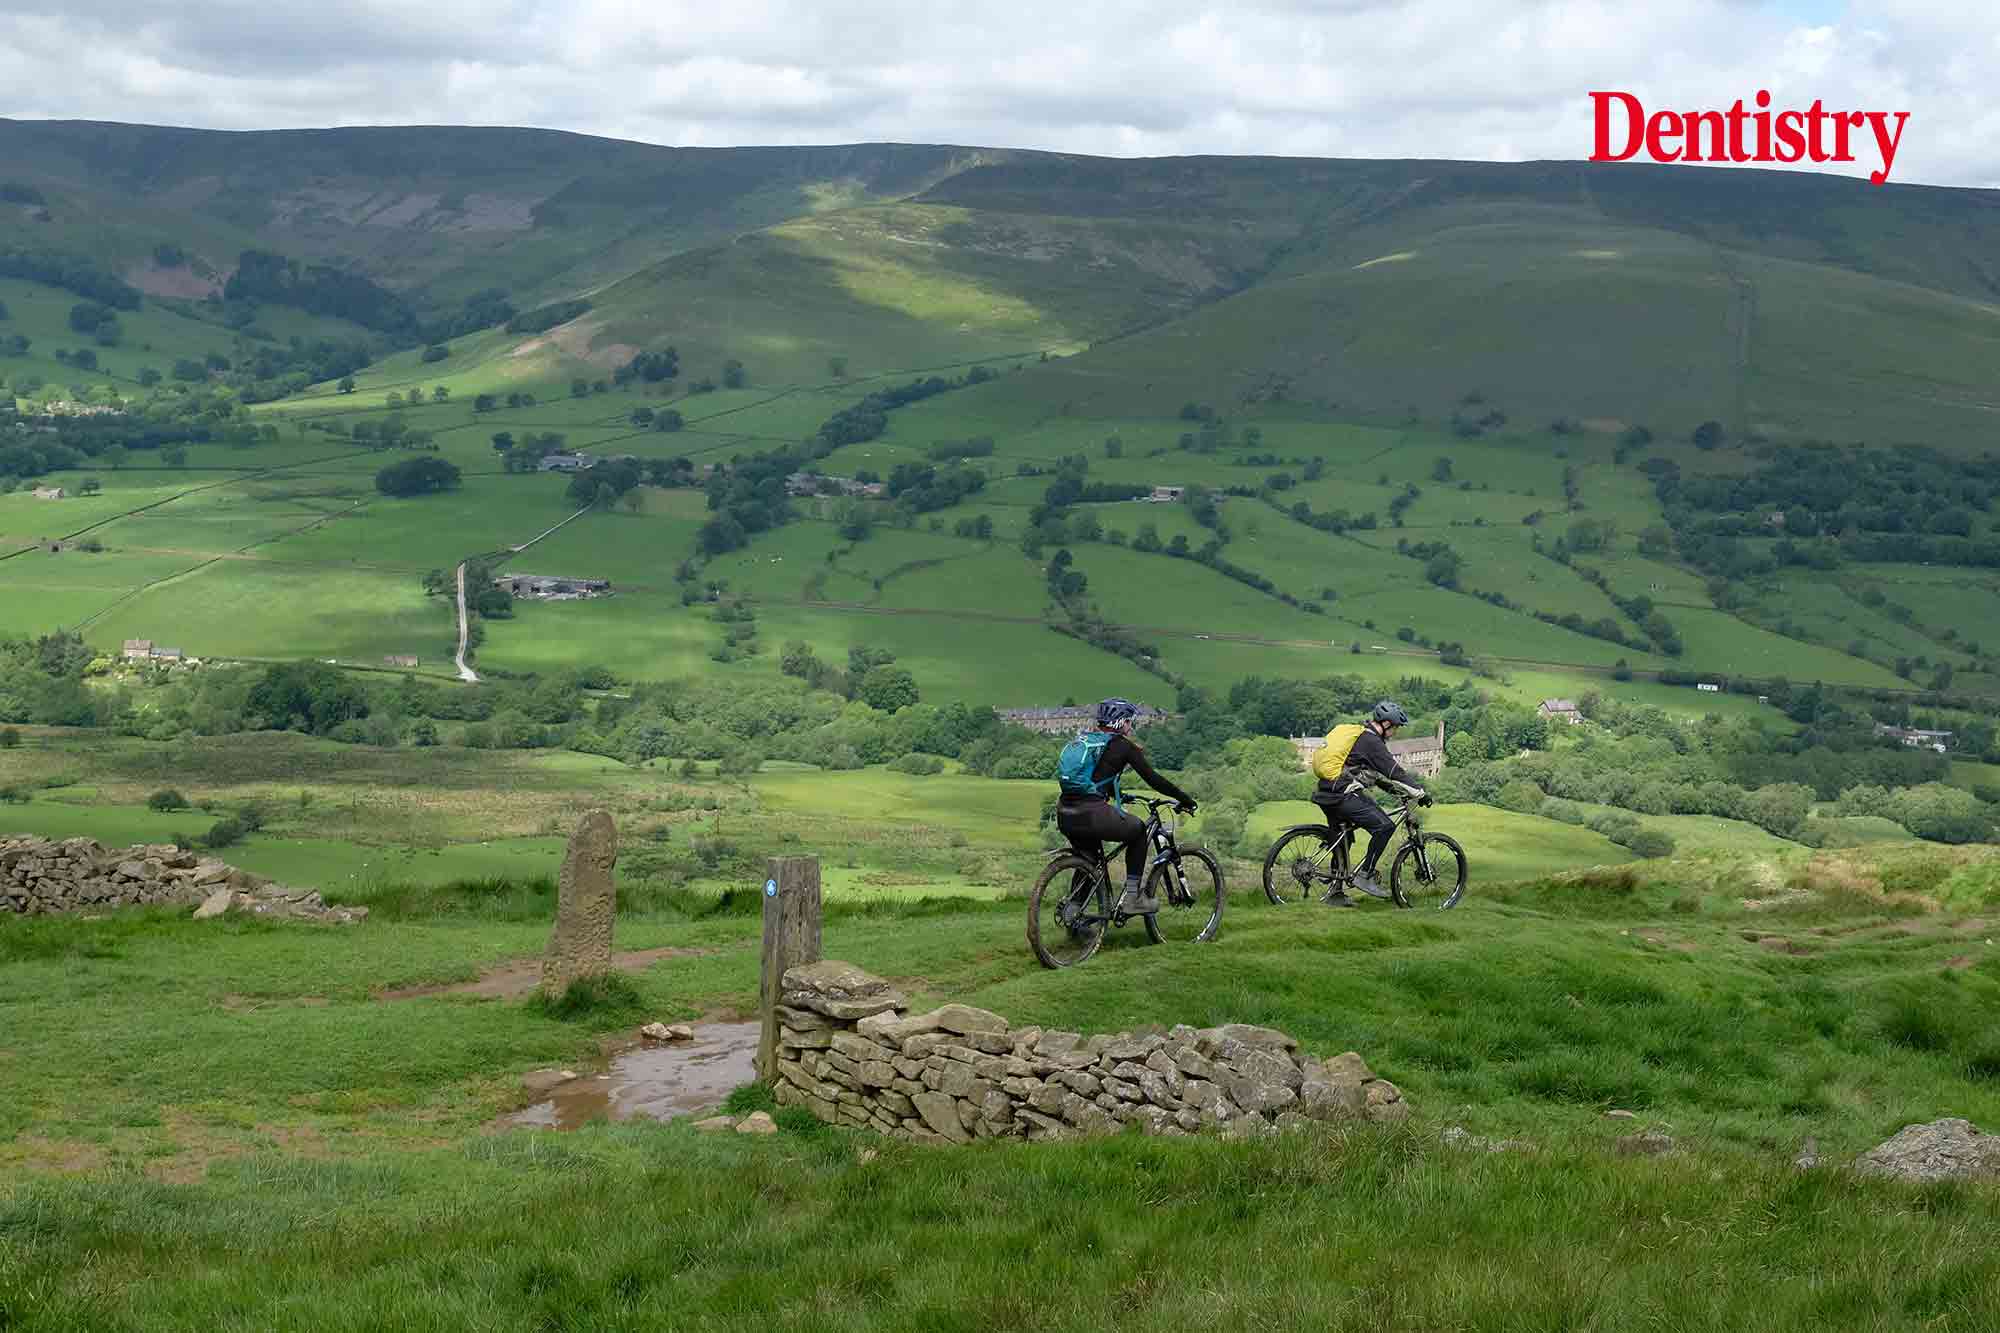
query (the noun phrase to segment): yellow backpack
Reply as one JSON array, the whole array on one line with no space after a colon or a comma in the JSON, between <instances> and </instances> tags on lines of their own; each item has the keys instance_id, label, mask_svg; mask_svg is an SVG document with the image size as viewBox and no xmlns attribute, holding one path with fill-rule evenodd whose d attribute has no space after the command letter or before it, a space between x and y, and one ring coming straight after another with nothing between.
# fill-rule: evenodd
<instances>
[{"instance_id":1,"label":"yellow backpack","mask_svg":"<svg viewBox=\"0 0 2000 1333\"><path fill-rule=\"evenodd\" d=\"M1342 774L1353 746L1365 729L1361 724L1348 723L1336 726L1327 735L1323 746L1315 753L1312 764L1313 771L1319 778L1330 781L1337 780Z\"/></svg>"}]
</instances>

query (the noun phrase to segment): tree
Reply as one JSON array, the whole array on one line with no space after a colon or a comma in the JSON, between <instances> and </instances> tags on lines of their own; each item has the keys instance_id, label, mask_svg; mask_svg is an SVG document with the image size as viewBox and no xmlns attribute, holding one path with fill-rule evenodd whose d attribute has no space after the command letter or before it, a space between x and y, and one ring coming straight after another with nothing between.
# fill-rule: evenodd
<instances>
[{"instance_id":1,"label":"tree","mask_svg":"<svg viewBox=\"0 0 2000 1333\"><path fill-rule=\"evenodd\" d=\"M1702 450L1713 450L1722 442L1724 435L1723 426L1716 420L1707 420L1696 427L1691 436L1692 443Z\"/></svg>"},{"instance_id":2,"label":"tree","mask_svg":"<svg viewBox=\"0 0 2000 1333\"><path fill-rule=\"evenodd\" d=\"M333 667L317 662L299 662L269 667L251 689L245 701L245 712L260 722L263 730L301 730L323 735L341 722L366 717L370 707L363 689Z\"/></svg>"},{"instance_id":3,"label":"tree","mask_svg":"<svg viewBox=\"0 0 2000 1333\"><path fill-rule=\"evenodd\" d=\"M684 428L684 418L678 410L672 409L663 409L654 417L654 425L656 429L665 432L677 432Z\"/></svg>"},{"instance_id":4,"label":"tree","mask_svg":"<svg viewBox=\"0 0 2000 1333\"><path fill-rule=\"evenodd\" d=\"M450 394L449 388L444 385L438 385L433 388L431 396L434 403L443 403L449 400Z\"/></svg>"},{"instance_id":5,"label":"tree","mask_svg":"<svg viewBox=\"0 0 2000 1333\"><path fill-rule=\"evenodd\" d=\"M1122 440L1119 436L1114 435L1107 438L1104 443L1104 452L1106 457L1112 459L1122 458L1124 448Z\"/></svg>"},{"instance_id":6,"label":"tree","mask_svg":"<svg viewBox=\"0 0 2000 1333\"><path fill-rule=\"evenodd\" d=\"M390 390L385 397L385 401L388 406L393 408L402 406L404 401L403 396L400 391Z\"/></svg>"},{"instance_id":7,"label":"tree","mask_svg":"<svg viewBox=\"0 0 2000 1333\"><path fill-rule=\"evenodd\" d=\"M511 432L502 431L494 433L491 437L491 446L496 452L505 453L515 448L515 439Z\"/></svg>"},{"instance_id":8,"label":"tree","mask_svg":"<svg viewBox=\"0 0 2000 1333\"><path fill-rule=\"evenodd\" d=\"M1435 461L1432 471L1432 480L1439 482L1450 482L1453 478L1453 460L1449 457L1441 456Z\"/></svg>"},{"instance_id":9,"label":"tree","mask_svg":"<svg viewBox=\"0 0 2000 1333\"><path fill-rule=\"evenodd\" d=\"M186 809L189 803L181 792L175 789L168 788L158 790L150 794L147 800L148 809L163 813Z\"/></svg>"},{"instance_id":10,"label":"tree","mask_svg":"<svg viewBox=\"0 0 2000 1333\"><path fill-rule=\"evenodd\" d=\"M461 478L460 468L447 460L434 457L409 458L382 468L376 475L376 487L383 494L393 496L412 496L443 491L457 487Z\"/></svg>"},{"instance_id":11,"label":"tree","mask_svg":"<svg viewBox=\"0 0 2000 1333\"><path fill-rule=\"evenodd\" d=\"M880 712L892 713L919 702L919 692L914 676L904 668L884 664L869 668L860 683L859 696L864 703Z\"/></svg>"},{"instance_id":12,"label":"tree","mask_svg":"<svg viewBox=\"0 0 2000 1333\"><path fill-rule=\"evenodd\" d=\"M15 749L21 744L21 734L18 729L12 726L0 727L0 749Z\"/></svg>"},{"instance_id":13,"label":"tree","mask_svg":"<svg viewBox=\"0 0 2000 1333\"><path fill-rule=\"evenodd\" d=\"M101 492L102 486L100 479L94 476L85 476L78 484L78 492L82 495L93 495Z\"/></svg>"},{"instance_id":14,"label":"tree","mask_svg":"<svg viewBox=\"0 0 2000 1333\"><path fill-rule=\"evenodd\" d=\"M586 379L579 377L573 379L570 386L570 390L572 398L582 398L587 397L590 391L590 385Z\"/></svg>"},{"instance_id":15,"label":"tree","mask_svg":"<svg viewBox=\"0 0 2000 1333\"><path fill-rule=\"evenodd\" d=\"M845 379L847 375L848 361L844 355L836 355L828 357L828 370L831 377L837 379Z\"/></svg>"},{"instance_id":16,"label":"tree","mask_svg":"<svg viewBox=\"0 0 2000 1333\"><path fill-rule=\"evenodd\" d=\"M475 395L473 409L476 415L494 411L497 406L496 395L489 393Z\"/></svg>"},{"instance_id":17,"label":"tree","mask_svg":"<svg viewBox=\"0 0 2000 1333\"><path fill-rule=\"evenodd\" d=\"M351 374L342 377L338 382L337 391L342 394L352 394L356 389L356 381Z\"/></svg>"},{"instance_id":18,"label":"tree","mask_svg":"<svg viewBox=\"0 0 2000 1333\"><path fill-rule=\"evenodd\" d=\"M137 378L142 387L150 388L158 385L163 379L162 373L156 368L148 366L140 369Z\"/></svg>"},{"instance_id":19,"label":"tree","mask_svg":"<svg viewBox=\"0 0 2000 1333\"><path fill-rule=\"evenodd\" d=\"M744 366L739 360L732 359L725 362L722 374L722 380L725 387L732 389L739 389L744 387L746 382L746 374Z\"/></svg>"},{"instance_id":20,"label":"tree","mask_svg":"<svg viewBox=\"0 0 2000 1333\"><path fill-rule=\"evenodd\" d=\"M642 405L632 411L629 418L633 426L640 429L645 429L651 427L655 418L655 413L653 409Z\"/></svg>"},{"instance_id":21,"label":"tree","mask_svg":"<svg viewBox=\"0 0 2000 1333\"><path fill-rule=\"evenodd\" d=\"M160 459L171 467L180 467L185 465L188 456L185 447L178 445L172 445L160 450Z\"/></svg>"}]
</instances>

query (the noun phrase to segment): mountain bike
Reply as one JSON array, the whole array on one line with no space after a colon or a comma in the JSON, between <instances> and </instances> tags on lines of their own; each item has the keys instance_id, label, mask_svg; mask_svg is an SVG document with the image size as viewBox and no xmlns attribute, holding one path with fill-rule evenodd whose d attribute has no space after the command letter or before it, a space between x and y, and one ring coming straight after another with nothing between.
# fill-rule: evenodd
<instances>
[{"instance_id":1,"label":"mountain bike","mask_svg":"<svg viewBox=\"0 0 2000 1333\"><path fill-rule=\"evenodd\" d=\"M1102 846L1090 855L1068 847L1055 850L1031 892L1028 908L1027 938L1032 951L1046 968L1061 968L1086 962L1101 945L1106 927L1123 926L1133 914L1118 909L1123 881L1114 878ZM1159 903L1157 912L1140 915L1151 942L1207 942L1217 937L1224 907L1223 879L1217 858L1203 847L1179 844L1176 837L1178 806L1174 801L1140 795L1125 798L1149 807L1145 833L1153 854L1142 888Z\"/></svg>"},{"instance_id":2,"label":"mountain bike","mask_svg":"<svg viewBox=\"0 0 2000 1333\"><path fill-rule=\"evenodd\" d=\"M1270 902L1279 905L1329 899L1336 890L1352 890L1392 901L1400 908L1427 907L1446 911L1460 902L1467 883L1467 860L1459 843L1443 834L1423 830L1418 800L1421 790L1387 782L1405 795L1402 804L1384 808L1405 839L1391 863L1388 891L1368 890L1355 882L1349 854L1357 829L1345 824L1336 834L1324 824L1303 824L1284 829L1266 854L1262 874L1263 887Z\"/></svg>"}]
</instances>

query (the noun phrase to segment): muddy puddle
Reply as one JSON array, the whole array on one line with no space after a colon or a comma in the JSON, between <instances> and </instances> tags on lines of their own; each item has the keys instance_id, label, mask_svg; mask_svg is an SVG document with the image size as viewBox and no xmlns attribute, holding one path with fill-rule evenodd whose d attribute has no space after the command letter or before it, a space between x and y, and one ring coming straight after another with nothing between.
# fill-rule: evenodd
<instances>
[{"instance_id":1,"label":"muddy puddle","mask_svg":"<svg viewBox=\"0 0 2000 1333\"><path fill-rule=\"evenodd\" d=\"M548 1099L505 1118L501 1125L573 1129L597 1120L666 1119L716 1110L736 1087L755 1079L754 1062L760 1028L756 1022L696 1024L693 1041L642 1045L617 1054L605 1074L586 1073L553 1089Z\"/></svg>"}]
</instances>

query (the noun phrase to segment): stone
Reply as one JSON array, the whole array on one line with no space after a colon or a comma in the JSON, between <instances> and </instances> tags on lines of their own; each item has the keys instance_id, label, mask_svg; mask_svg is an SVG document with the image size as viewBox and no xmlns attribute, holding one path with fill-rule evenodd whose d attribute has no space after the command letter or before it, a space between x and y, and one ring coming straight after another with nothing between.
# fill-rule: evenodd
<instances>
[{"instance_id":1,"label":"stone","mask_svg":"<svg viewBox=\"0 0 2000 1333\"><path fill-rule=\"evenodd\" d=\"M586 812L572 835L558 876L558 899L556 919L542 970L542 985L550 995L560 995L578 978L610 970L616 905L614 869L617 853L617 835L611 815L600 808Z\"/></svg>"},{"instance_id":2,"label":"stone","mask_svg":"<svg viewBox=\"0 0 2000 1333\"><path fill-rule=\"evenodd\" d=\"M1052 1080L1085 1097L1095 1097L1102 1089L1101 1081L1097 1076L1086 1071L1076 1070L1064 1070L1053 1072L1050 1076Z\"/></svg>"},{"instance_id":3,"label":"stone","mask_svg":"<svg viewBox=\"0 0 2000 1333\"><path fill-rule=\"evenodd\" d=\"M573 1079L574 1075L569 1071L550 1069L545 1068L531 1071L522 1075L520 1080L523 1090L529 1094L539 1096Z\"/></svg>"},{"instance_id":4,"label":"stone","mask_svg":"<svg viewBox=\"0 0 2000 1333\"><path fill-rule=\"evenodd\" d=\"M1821 1165L1822 1159L1819 1153L1816 1137L1808 1136L1793 1162L1795 1168L1802 1171L1812 1170Z\"/></svg>"},{"instance_id":5,"label":"stone","mask_svg":"<svg viewBox=\"0 0 2000 1333\"><path fill-rule=\"evenodd\" d=\"M1142 1073L1139 1085L1147 1101L1154 1106L1170 1111L1179 1109L1182 1103L1169 1086L1167 1080L1163 1075L1149 1069Z\"/></svg>"},{"instance_id":6,"label":"stone","mask_svg":"<svg viewBox=\"0 0 2000 1333\"><path fill-rule=\"evenodd\" d=\"M1645 1130L1618 1138L1613 1148L1619 1156L1658 1156L1672 1153L1676 1146L1674 1139L1665 1133L1655 1130Z\"/></svg>"},{"instance_id":7,"label":"stone","mask_svg":"<svg viewBox=\"0 0 2000 1333\"><path fill-rule=\"evenodd\" d=\"M861 1083L870 1088L888 1089L897 1077L893 1067L885 1061L865 1061L859 1066L858 1077Z\"/></svg>"},{"instance_id":8,"label":"stone","mask_svg":"<svg viewBox=\"0 0 2000 1333\"><path fill-rule=\"evenodd\" d=\"M828 1030L797 1031L789 1027L780 1027L778 1044L802 1049L830 1049L833 1033Z\"/></svg>"},{"instance_id":9,"label":"stone","mask_svg":"<svg viewBox=\"0 0 2000 1333\"><path fill-rule=\"evenodd\" d=\"M1101 1054L1114 1061L1142 1061L1153 1051L1166 1045L1164 1038L1157 1036L1134 1037L1127 1034L1122 1034L1102 1049Z\"/></svg>"},{"instance_id":10,"label":"stone","mask_svg":"<svg viewBox=\"0 0 2000 1333\"><path fill-rule=\"evenodd\" d=\"M1157 1135L1173 1124L1171 1113L1156 1106L1140 1104L1129 1108L1128 1123L1139 1123L1144 1133Z\"/></svg>"},{"instance_id":11,"label":"stone","mask_svg":"<svg viewBox=\"0 0 2000 1333\"><path fill-rule=\"evenodd\" d=\"M954 1062L941 1074L939 1091L952 1096L981 1102L992 1086L988 1081L978 1078L968 1066Z\"/></svg>"},{"instance_id":12,"label":"stone","mask_svg":"<svg viewBox=\"0 0 2000 1333\"><path fill-rule=\"evenodd\" d=\"M1113 1096L1124 1101L1136 1103L1145 1100L1145 1094L1138 1084L1107 1076L1103 1081L1104 1089Z\"/></svg>"},{"instance_id":13,"label":"stone","mask_svg":"<svg viewBox=\"0 0 2000 1333\"><path fill-rule=\"evenodd\" d=\"M640 1036L645 1039L660 1042L670 1041L672 1037L666 1024L655 1021L643 1025L639 1030Z\"/></svg>"},{"instance_id":14,"label":"stone","mask_svg":"<svg viewBox=\"0 0 2000 1333\"><path fill-rule=\"evenodd\" d=\"M1919 1181L1950 1179L1984 1179L2000 1177L2000 1135L1985 1134L1963 1118L1947 1118L1924 1124L1911 1124L1855 1161L1856 1172Z\"/></svg>"},{"instance_id":15,"label":"stone","mask_svg":"<svg viewBox=\"0 0 2000 1333\"><path fill-rule=\"evenodd\" d=\"M955 1098L940 1093L926 1092L911 1098L919 1115L931 1131L954 1142L970 1142L970 1137L960 1122Z\"/></svg>"},{"instance_id":16,"label":"stone","mask_svg":"<svg viewBox=\"0 0 2000 1333\"><path fill-rule=\"evenodd\" d=\"M884 1088L874 1094L877 1103L888 1112L900 1118L916 1116L917 1112L914 1104L908 1095L892 1089Z\"/></svg>"},{"instance_id":17,"label":"stone","mask_svg":"<svg viewBox=\"0 0 2000 1333\"><path fill-rule=\"evenodd\" d=\"M825 1123L832 1124L838 1122L838 1104L828 1098L811 1096L806 1099L806 1105L818 1119Z\"/></svg>"},{"instance_id":18,"label":"stone","mask_svg":"<svg viewBox=\"0 0 2000 1333\"><path fill-rule=\"evenodd\" d=\"M782 979L780 1001L787 1006L808 1009L834 1019L851 1022L890 1010L906 1008L906 998L885 980L849 963L829 959L787 968Z\"/></svg>"},{"instance_id":19,"label":"stone","mask_svg":"<svg viewBox=\"0 0 2000 1333\"><path fill-rule=\"evenodd\" d=\"M1609 1109L1604 1114L1605 1118L1625 1120L1632 1120L1637 1118L1636 1113L1625 1109Z\"/></svg>"},{"instance_id":20,"label":"stone","mask_svg":"<svg viewBox=\"0 0 2000 1333\"><path fill-rule=\"evenodd\" d=\"M835 1024L824 1015L811 1010L776 1004L774 1011L781 1025L792 1030L802 1032L831 1030Z\"/></svg>"},{"instance_id":21,"label":"stone","mask_svg":"<svg viewBox=\"0 0 2000 1333\"><path fill-rule=\"evenodd\" d=\"M193 920L205 920L220 916L227 912L234 903L234 892L226 888L209 894L193 913Z\"/></svg>"},{"instance_id":22,"label":"stone","mask_svg":"<svg viewBox=\"0 0 2000 1333\"><path fill-rule=\"evenodd\" d=\"M1035 1068L1031 1061L1012 1055L1001 1055L985 1056L974 1062L973 1068L979 1076L993 1082L999 1082L1011 1078L1034 1076Z\"/></svg>"},{"instance_id":23,"label":"stone","mask_svg":"<svg viewBox=\"0 0 2000 1333\"><path fill-rule=\"evenodd\" d=\"M1042 1141L1070 1137L1072 1130L1061 1121L1029 1110L1017 1110L1016 1115L1025 1127L1026 1137L1031 1141Z\"/></svg>"},{"instance_id":24,"label":"stone","mask_svg":"<svg viewBox=\"0 0 2000 1333\"><path fill-rule=\"evenodd\" d=\"M998 1089L992 1089L986 1095L980 1107L981 1117L992 1126L1012 1126L1015 1116L1014 1100Z\"/></svg>"},{"instance_id":25,"label":"stone","mask_svg":"<svg viewBox=\"0 0 2000 1333\"><path fill-rule=\"evenodd\" d=\"M907 1058L920 1060L928 1058L942 1048L953 1044L950 1035L937 1031L932 1031L907 1038L902 1044L902 1055Z\"/></svg>"},{"instance_id":26,"label":"stone","mask_svg":"<svg viewBox=\"0 0 2000 1333\"><path fill-rule=\"evenodd\" d=\"M1033 1049L1035 1054L1045 1057L1052 1057L1069 1054L1077 1050L1083 1039L1079 1033L1059 1031L1048 1031L1041 1034L1034 1044Z\"/></svg>"},{"instance_id":27,"label":"stone","mask_svg":"<svg viewBox=\"0 0 2000 1333\"><path fill-rule=\"evenodd\" d=\"M1006 1034L1009 1026L1006 1019L992 1012L960 1004L947 1004L925 1016L945 1031L960 1034ZM1011 1050L1011 1043L1003 1049Z\"/></svg>"},{"instance_id":28,"label":"stone","mask_svg":"<svg viewBox=\"0 0 2000 1333\"><path fill-rule=\"evenodd\" d=\"M1224 1072L1223 1084L1232 1100L1246 1111L1260 1114L1289 1108L1299 1100L1295 1088L1303 1083L1300 1071L1288 1061L1262 1050L1246 1051L1234 1067Z\"/></svg>"},{"instance_id":29,"label":"stone","mask_svg":"<svg viewBox=\"0 0 2000 1333\"><path fill-rule=\"evenodd\" d=\"M861 1062L876 1060L887 1061L897 1056L897 1050L847 1031L835 1031L831 1037L830 1048L851 1060Z\"/></svg>"},{"instance_id":30,"label":"stone","mask_svg":"<svg viewBox=\"0 0 2000 1333\"><path fill-rule=\"evenodd\" d=\"M734 1118L726 1115L718 1115L694 1122L693 1127L697 1132L710 1133L726 1131L736 1128L737 1123ZM775 1121L772 1128L776 1130Z\"/></svg>"},{"instance_id":31,"label":"stone","mask_svg":"<svg viewBox=\"0 0 2000 1333\"><path fill-rule=\"evenodd\" d=\"M1280 1132L1291 1132L1309 1128L1314 1122L1296 1111L1287 1110L1279 1114L1273 1122L1273 1128Z\"/></svg>"},{"instance_id":32,"label":"stone","mask_svg":"<svg viewBox=\"0 0 2000 1333\"><path fill-rule=\"evenodd\" d=\"M1234 1042L1254 1048L1288 1053L1297 1049L1298 1042L1287 1034L1273 1029L1253 1025L1232 1023L1213 1028L1199 1030L1196 1035L1197 1050L1213 1058L1224 1043Z\"/></svg>"},{"instance_id":33,"label":"stone","mask_svg":"<svg viewBox=\"0 0 2000 1333\"><path fill-rule=\"evenodd\" d=\"M1198 1132L1202 1125L1201 1117L1197 1111L1191 1108L1185 1107L1175 1113L1174 1119L1177 1126L1188 1133Z\"/></svg>"},{"instance_id":34,"label":"stone","mask_svg":"<svg viewBox=\"0 0 2000 1333\"><path fill-rule=\"evenodd\" d=\"M733 1127L736 1133L768 1135L778 1133L778 1127L772 1117L765 1111L757 1111L751 1113Z\"/></svg>"},{"instance_id":35,"label":"stone","mask_svg":"<svg viewBox=\"0 0 2000 1333\"><path fill-rule=\"evenodd\" d=\"M1387 1080L1375 1079L1364 1086L1364 1115L1369 1121L1377 1123L1396 1123L1407 1119L1410 1113L1410 1107L1403 1099L1397 1086Z\"/></svg>"},{"instance_id":36,"label":"stone","mask_svg":"<svg viewBox=\"0 0 2000 1333\"><path fill-rule=\"evenodd\" d=\"M1059 1085L1049 1084L1037 1089L1025 1099L1028 1106L1047 1115L1057 1116L1062 1115L1066 1103L1072 1098L1076 1098L1077 1094L1067 1091Z\"/></svg>"}]
</instances>

